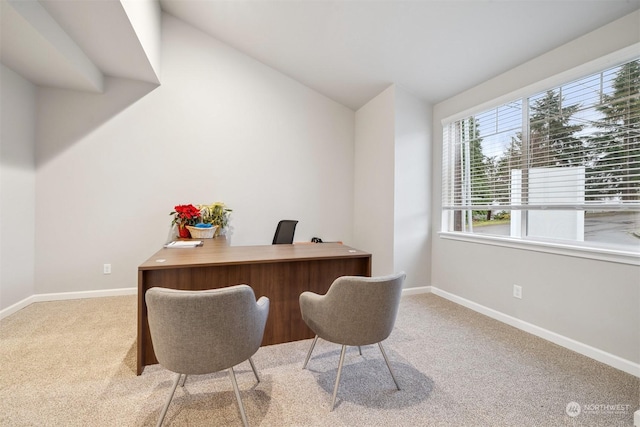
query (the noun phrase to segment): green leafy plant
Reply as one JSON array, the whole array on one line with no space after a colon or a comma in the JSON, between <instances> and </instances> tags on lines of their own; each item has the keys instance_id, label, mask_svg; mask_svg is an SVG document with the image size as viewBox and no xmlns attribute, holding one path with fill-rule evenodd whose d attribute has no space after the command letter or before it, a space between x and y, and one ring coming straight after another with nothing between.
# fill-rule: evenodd
<instances>
[{"instance_id":1,"label":"green leafy plant","mask_svg":"<svg viewBox=\"0 0 640 427\"><path fill-rule=\"evenodd\" d=\"M232 210L227 207L224 203L220 202L216 202L208 205L197 205L200 213L202 223L209 223L218 226L219 229L223 229L227 227L229 221L229 217Z\"/></svg>"}]
</instances>

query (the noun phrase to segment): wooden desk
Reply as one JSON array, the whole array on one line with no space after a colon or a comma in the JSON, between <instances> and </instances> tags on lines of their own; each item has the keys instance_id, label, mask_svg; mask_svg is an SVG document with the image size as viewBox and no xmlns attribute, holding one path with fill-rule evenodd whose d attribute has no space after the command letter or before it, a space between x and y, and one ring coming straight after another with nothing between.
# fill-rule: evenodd
<instances>
[{"instance_id":1,"label":"wooden desk","mask_svg":"<svg viewBox=\"0 0 640 427\"><path fill-rule=\"evenodd\" d=\"M298 299L301 292L309 290L323 295L336 278L345 275L371 276L371 254L337 243L328 243L304 245L229 246L221 239L204 239L204 246L190 249L162 249L138 267L138 324L137 347L137 375L141 374L145 366L157 363L149 334L145 296L145 291L153 286L187 290L199 290L219 288L237 284L249 284L257 297L266 296L270 299L270 311L266 326L262 346L311 338L315 335L302 320Z\"/></svg>"}]
</instances>

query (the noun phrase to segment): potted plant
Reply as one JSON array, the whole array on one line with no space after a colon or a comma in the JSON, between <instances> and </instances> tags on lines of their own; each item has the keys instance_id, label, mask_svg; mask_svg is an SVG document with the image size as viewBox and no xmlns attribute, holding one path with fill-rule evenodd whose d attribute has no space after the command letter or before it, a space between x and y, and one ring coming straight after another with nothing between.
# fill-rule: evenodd
<instances>
[{"instance_id":1,"label":"potted plant","mask_svg":"<svg viewBox=\"0 0 640 427\"><path fill-rule=\"evenodd\" d=\"M178 233L181 238L189 238L190 236L189 230L185 227L188 225L195 225L198 221L201 215L200 210L190 203L186 205L178 205L174 207L174 211L169 214L173 216L172 225L177 225L178 229Z\"/></svg>"},{"instance_id":2,"label":"potted plant","mask_svg":"<svg viewBox=\"0 0 640 427\"><path fill-rule=\"evenodd\" d=\"M217 226L216 234L224 234L229 222L229 217L232 210L227 207L223 202L216 202L208 205L199 205L201 221L204 223L208 223Z\"/></svg>"}]
</instances>

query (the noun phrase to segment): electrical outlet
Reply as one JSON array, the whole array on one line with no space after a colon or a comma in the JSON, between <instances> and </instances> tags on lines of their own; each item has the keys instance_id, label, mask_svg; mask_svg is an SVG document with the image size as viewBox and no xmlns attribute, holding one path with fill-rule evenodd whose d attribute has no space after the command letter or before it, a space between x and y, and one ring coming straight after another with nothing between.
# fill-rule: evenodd
<instances>
[{"instance_id":1,"label":"electrical outlet","mask_svg":"<svg viewBox=\"0 0 640 427\"><path fill-rule=\"evenodd\" d=\"M520 299L522 299L522 287L518 285L513 285L513 297Z\"/></svg>"},{"instance_id":2,"label":"electrical outlet","mask_svg":"<svg viewBox=\"0 0 640 427\"><path fill-rule=\"evenodd\" d=\"M103 269L103 274L108 275L106 274L111 274L111 264L104 264Z\"/></svg>"}]
</instances>

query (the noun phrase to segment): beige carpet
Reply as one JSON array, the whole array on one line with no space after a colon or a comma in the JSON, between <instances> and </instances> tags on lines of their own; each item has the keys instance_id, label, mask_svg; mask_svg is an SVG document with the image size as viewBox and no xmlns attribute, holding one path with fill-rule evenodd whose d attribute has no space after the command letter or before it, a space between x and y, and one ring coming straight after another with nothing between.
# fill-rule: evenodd
<instances>
[{"instance_id":1,"label":"beige carpet","mask_svg":"<svg viewBox=\"0 0 640 427\"><path fill-rule=\"evenodd\" d=\"M633 414L640 406L640 379L493 320L431 294L403 297L396 328L384 345L403 390L397 392L376 345L363 348L363 356L359 356L356 348L348 349L335 411L328 410L339 357L340 347L320 340L306 371L301 368L310 340L261 348L253 358L263 380L257 385L247 361L237 367L237 378L250 425L257 426L613 426L633 426ZM173 374L156 365L147 367L141 376L135 376L136 320L136 296L126 296L34 304L0 321L0 426L135 426L154 425L170 388ZM241 426L241 422L230 382L225 372L211 375L190 377L183 389L178 388L164 425L183 426ZM569 402L577 402L582 412L574 417L567 416L566 407Z\"/></svg>"}]
</instances>

